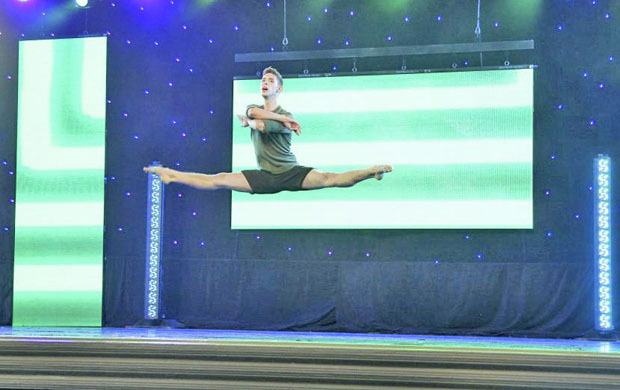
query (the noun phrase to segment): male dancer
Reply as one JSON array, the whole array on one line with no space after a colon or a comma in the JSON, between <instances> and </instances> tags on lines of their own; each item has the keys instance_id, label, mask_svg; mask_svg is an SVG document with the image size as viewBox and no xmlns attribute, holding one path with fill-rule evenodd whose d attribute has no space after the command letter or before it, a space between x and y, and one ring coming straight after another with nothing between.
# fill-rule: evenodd
<instances>
[{"instance_id":1,"label":"male dancer","mask_svg":"<svg viewBox=\"0 0 620 390\"><path fill-rule=\"evenodd\" d=\"M295 157L290 149L292 132L301 135L301 127L291 114L280 107L277 102L278 97L283 90L283 78L275 68L269 67L263 70L261 85L261 93L265 103L261 106L255 105L248 106L245 115L237 115L243 127L250 127L253 144L259 169L255 170L245 170L240 173L228 173L208 174L184 172L162 167L149 166L144 168L144 172L158 174L165 184L175 182L206 190L227 189L256 194L276 193L285 190L291 191L308 190L332 187L350 187L361 181L371 178L381 180L384 174L392 171L391 165L376 165L366 169L337 173L320 172L315 169L298 165Z\"/></svg>"}]
</instances>

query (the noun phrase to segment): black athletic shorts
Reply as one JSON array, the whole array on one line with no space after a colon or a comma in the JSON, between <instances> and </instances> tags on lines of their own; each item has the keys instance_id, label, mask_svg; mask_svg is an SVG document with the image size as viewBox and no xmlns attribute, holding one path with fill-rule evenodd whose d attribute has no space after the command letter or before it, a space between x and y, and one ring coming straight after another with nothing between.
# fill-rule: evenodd
<instances>
[{"instance_id":1,"label":"black athletic shorts","mask_svg":"<svg viewBox=\"0 0 620 390\"><path fill-rule=\"evenodd\" d=\"M252 190L251 194L271 194L286 190L289 191L297 191L302 190L302 183L307 175L313 168L301 166L295 166L289 170L282 173L276 174L271 173L265 170L243 170L242 173L247 180Z\"/></svg>"}]
</instances>

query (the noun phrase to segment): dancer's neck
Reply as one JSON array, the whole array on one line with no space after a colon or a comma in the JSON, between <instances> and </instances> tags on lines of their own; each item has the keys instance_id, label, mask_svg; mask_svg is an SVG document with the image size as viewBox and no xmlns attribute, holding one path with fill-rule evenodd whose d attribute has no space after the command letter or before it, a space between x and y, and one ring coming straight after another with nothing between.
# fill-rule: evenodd
<instances>
[{"instance_id":1,"label":"dancer's neck","mask_svg":"<svg viewBox=\"0 0 620 390\"><path fill-rule=\"evenodd\" d=\"M268 111L273 111L278 107L277 98L274 96L270 96L272 97L266 97L264 100L264 109Z\"/></svg>"}]
</instances>

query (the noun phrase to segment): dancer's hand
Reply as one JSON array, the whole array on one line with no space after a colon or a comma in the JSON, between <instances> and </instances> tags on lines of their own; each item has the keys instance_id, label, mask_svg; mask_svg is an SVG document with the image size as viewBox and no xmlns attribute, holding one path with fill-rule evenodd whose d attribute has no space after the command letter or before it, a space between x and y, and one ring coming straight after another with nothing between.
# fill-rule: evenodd
<instances>
[{"instance_id":1,"label":"dancer's hand","mask_svg":"<svg viewBox=\"0 0 620 390\"><path fill-rule=\"evenodd\" d=\"M284 126L290 129L296 133L298 135L302 134L301 133L301 127L299 123L293 119L287 117L283 122Z\"/></svg>"},{"instance_id":2,"label":"dancer's hand","mask_svg":"<svg viewBox=\"0 0 620 390\"><path fill-rule=\"evenodd\" d=\"M159 176L164 184L168 184L174 180L178 172L171 169L159 166L148 166L143 168L143 172L154 174Z\"/></svg>"},{"instance_id":3,"label":"dancer's hand","mask_svg":"<svg viewBox=\"0 0 620 390\"><path fill-rule=\"evenodd\" d=\"M242 127L247 127L249 126L249 122L248 118L244 115L239 115L241 114L237 115L237 116L241 123Z\"/></svg>"}]
</instances>

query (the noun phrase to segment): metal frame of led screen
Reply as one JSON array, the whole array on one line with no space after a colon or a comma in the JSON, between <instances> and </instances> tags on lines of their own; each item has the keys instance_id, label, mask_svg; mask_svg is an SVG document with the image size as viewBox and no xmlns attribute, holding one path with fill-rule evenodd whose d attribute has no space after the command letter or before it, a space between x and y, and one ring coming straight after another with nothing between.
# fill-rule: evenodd
<instances>
[{"instance_id":1,"label":"metal frame of led screen","mask_svg":"<svg viewBox=\"0 0 620 390\"><path fill-rule=\"evenodd\" d=\"M293 150L300 165L310 166L322 171L339 172L367 167L376 164L392 164L394 169L381 181L367 180L351 188L336 188L262 195L233 192L231 203L231 229L533 229L533 66L519 68L466 71L354 75L323 77L286 77L279 103L302 124L302 136L293 136ZM233 117L232 171L257 168L248 128L243 128ZM260 80L235 78L233 82L233 114L244 113L248 104L262 104Z\"/></svg>"},{"instance_id":2,"label":"metal frame of led screen","mask_svg":"<svg viewBox=\"0 0 620 390\"><path fill-rule=\"evenodd\" d=\"M18 129L16 183L15 257L13 316L13 326L100 326L102 317L104 185L107 37L89 37L51 40L19 41Z\"/></svg>"}]
</instances>

